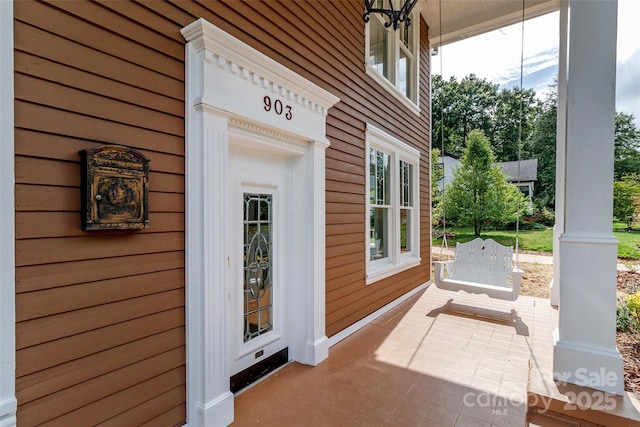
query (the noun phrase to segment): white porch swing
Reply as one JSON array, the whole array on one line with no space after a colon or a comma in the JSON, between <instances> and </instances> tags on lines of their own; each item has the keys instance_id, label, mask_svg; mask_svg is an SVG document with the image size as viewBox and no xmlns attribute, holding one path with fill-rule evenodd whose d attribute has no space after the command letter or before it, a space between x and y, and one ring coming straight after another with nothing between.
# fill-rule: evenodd
<instances>
[{"instance_id":1,"label":"white porch swing","mask_svg":"<svg viewBox=\"0 0 640 427\"><path fill-rule=\"evenodd\" d=\"M520 198L517 207L515 252L513 247L502 245L491 239L484 239L478 238L466 243L456 243L455 259L446 261L434 261L434 282L437 288L453 291L462 291L475 294L486 294L491 298L510 301L515 301L519 296L522 277L524 273L518 266L518 253L520 214ZM521 92L523 87L523 64L525 9L525 0L522 0L522 24L520 62L520 86ZM518 135L518 188L520 183L520 168L522 141L522 122L523 108L521 99L520 108L520 117ZM446 211L443 215L443 233L442 248L447 248ZM440 18L440 39L442 39L442 0L439 2ZM443 127L441 125L441 136L442 149L441 156L445 154L444 148ZM442 56L440 62L440 74L442 77ZM441 123L443 123L443 113L441 108Z\"/></svg>"}]
</instances>

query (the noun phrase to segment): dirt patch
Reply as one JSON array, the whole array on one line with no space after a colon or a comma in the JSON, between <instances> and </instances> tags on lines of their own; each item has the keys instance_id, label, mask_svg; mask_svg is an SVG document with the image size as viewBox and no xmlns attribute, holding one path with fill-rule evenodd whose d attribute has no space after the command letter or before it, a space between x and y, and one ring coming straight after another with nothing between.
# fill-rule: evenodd
<instances>
[{"instance_id":1,"label":"dirt patch","mask_svg":"<svg viewBox=\"0 0 640 427\"><path fill-rule=\"evenodd\" d=\"M549 299L549 286L553 276L553 266L545 264L519 263L519 267L524 271L523 279L521 285L521 295L538 297Z\"/></svg>"},{"instance_id":2,"label":"dirt patch","mask_svg":"<svg viewBox=\"0 0 640 427\"><path fill-rule=\"evenodd\" d=\"M625 390L634 392L638 395L640 395L640 335L637 333L627 333L618 331L616 336L617 346L623 358L624 364Z\"/></svg>"},{"instance_id":3,"label":"dirt patch","mask_svg":"<svg viewBox=\"0 0 640 427\"><path fill-rule=\"evenodd\" d=\"M625 390L634 392L640 396L640 333L636 332L627 332L617 331L616 339L618 348L624 361ZM640 291L640 273L637 270L633 271L619 271L617 277L617 285L618 295L623 297L626 295L630 295Z\"/></svg>"}]
</instances>

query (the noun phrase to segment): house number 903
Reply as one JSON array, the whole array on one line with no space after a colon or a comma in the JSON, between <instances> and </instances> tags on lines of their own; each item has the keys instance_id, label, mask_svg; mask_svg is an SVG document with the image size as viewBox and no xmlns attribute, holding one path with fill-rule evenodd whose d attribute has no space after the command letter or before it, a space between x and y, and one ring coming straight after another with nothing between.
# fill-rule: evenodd
<instances>
[{"instance_id":1,"label":"house number 903","mask_svg":"<svg viewBox=\"0 0 640 427\"><path fill-rule=\"evenodd\" d=\"M292 105L285 105L278 99L274 100L269 96L264 96L263 100L264 104L264 108L267 112L271 111L275 112L275 114L279 115L283 115L288 120L292 119Z\"/></svg>"}]
</instances>

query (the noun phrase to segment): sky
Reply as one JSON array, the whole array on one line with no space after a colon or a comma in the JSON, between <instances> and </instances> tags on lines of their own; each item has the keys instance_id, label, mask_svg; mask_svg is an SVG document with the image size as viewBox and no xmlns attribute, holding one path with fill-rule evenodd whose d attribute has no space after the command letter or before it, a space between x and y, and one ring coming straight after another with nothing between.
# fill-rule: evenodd
<instances>
[{"instance_id":1,"label":"sky","mask_svg":"<svg viewBox=\"0 0 640 427\"><path fill-rule=\"evenodd\" d=\"M516 24L508 27L441 47L439 54L432 57L432 69L434 74L442 74L446 80L455 75L458 81L472 73L493 83L499 84L501 88L520 87L521 24ZM616 107L617 111L635 115L635 125L640 129L640 0L618 0L618 17ZM559 12L525 21L523 54L524 60L523 87L534 89L539 98L544 99L549 86L557 75L559 34Z\"/></svg>"}]
</instances>

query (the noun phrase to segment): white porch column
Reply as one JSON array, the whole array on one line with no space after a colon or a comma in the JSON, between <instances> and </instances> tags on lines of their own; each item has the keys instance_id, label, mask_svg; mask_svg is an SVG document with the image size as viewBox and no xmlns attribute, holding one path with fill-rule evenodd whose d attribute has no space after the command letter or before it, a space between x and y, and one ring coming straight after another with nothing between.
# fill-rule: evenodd
<instances>
[{"instance_id":1,"label":"white porch column","mask_svg":"<svg viewBox=\"0 0 640 427\"><path fill-rule=\"evenodd\" d=\"M597 1L568 0L568 42L565 57L559 59L566 64L566 98L559 100L559 116L563 121L558 128L566 142L564 149L564 161L560 168L558 186L564 186L564 198L559 200L564 216L564 231L559 240L560 271L559 304L559 324L554 351L554 376L561 380L618 394L623 394L623 361L616 347L616 279L617 241L612 233L612 216L614 143L617 0Z\"/></svg>"},{"instance_id":2,"label":"white porch column","mask_svg":"<svg viewBox=\"0 0 640 427\"><path fill-rule=\"evenodd\" d=\"M568 2L563 0L560 5L559 28L559 54L557 106L556 157L555 222L553 232L553 276L550 286L550 305L559 306L560 268L561 261L560 254L560 238L564 232L565 192L564 184L565 180L566 142L566 118L567 84L567 48L568 26Z\"/></svg>"},{"instance_id":3,"label":"white porch column","mask_svg":"<svg viewBox=\"0 0 640 427\"><path fill-rule=\"evenodd\" d=\"M13 1L0 1L0 221L1 225L0 230L0 427L14 427L17 422L16 418L17 402L15 395L16 356L15 337L15 280L14 183L14 72Z\"/></svg>"}]
</instances>

